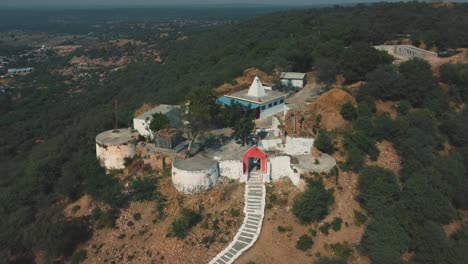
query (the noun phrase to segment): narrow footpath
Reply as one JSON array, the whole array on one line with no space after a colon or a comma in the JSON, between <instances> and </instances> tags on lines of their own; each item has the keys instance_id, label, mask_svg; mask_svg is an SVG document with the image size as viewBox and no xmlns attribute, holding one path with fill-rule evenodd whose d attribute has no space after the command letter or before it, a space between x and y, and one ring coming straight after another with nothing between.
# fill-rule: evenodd
<instances>
[{"instance_id":1,"label":"narrow footpath","mask_svg":"<svg viewBox=\"0 0 468 264\"><path fill-rule=\"evenodd\" d=\"M262 180L260 172L252 172L250 178L246 183L244 213L245 216L244 221L233 240L229 245L214 258L210 262L210 264L225 264L232 263L244 252L254 245L261 231L264 215L266 191L265 185Z\"/></svg>"}]
</instances>

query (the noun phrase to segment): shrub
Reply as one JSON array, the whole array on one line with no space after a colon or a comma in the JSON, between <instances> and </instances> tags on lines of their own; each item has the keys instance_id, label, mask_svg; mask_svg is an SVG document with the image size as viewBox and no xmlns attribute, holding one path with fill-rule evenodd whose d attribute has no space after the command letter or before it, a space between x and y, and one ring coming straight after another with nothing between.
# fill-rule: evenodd
<instances>
[{"instance_id":1,"label":"shrub","mask_svg":"<svg viewBox=\"0 0 468 264\"><path fill-rule=\"evenodd\" d=\"M116 210L111 209L104 212L102 212L100 208L95 208L92 213L91 218L93 220L97 223L97 227L98 229L107 228L114 228L115 226L115 221L118 215L118 211Z\"/></svg>"},{"instance_id":2,"label":"shrub","mask_svg":"<svg viewBox=\"0 0 468 264\"><path fill-rule=\"evenodd\" d=\"M286 232L290 232L292 231L292 227L290 226L282 227L284 226L278 226L277 229L278 231L283 233Z\"/></svg>"},{"instance_id":3,"label":"shrub","mask_svg":"<svg viewBox=\"0 0 468 264\"><path fill-rule=\"evenodd\" d=\"M302 251L306 251L310 249L313 245L313 241L311 237L305 234L298 239L298 240L296 244L296 248Z\"/></svg>"},{"instance_id":4,"label":"shrub","mask_svg":"<svg viewBox=\"0 0 468 264\"><path fill-rule=\"evenodd\" d=\"M340 243L330 244L330 247L333 251L336 256L346 259L352 254L352 250L348 242L346 240L344 243Z\"/></svg>"},{"instance_id":5,"label":"shrub","mask_svg":"<svg viewBox=\"0 0 468 264\"><path fill-rule=\"evenodd\" d=\"M329 230L331 227L332 226L328 223L324 223L319 229L323 234L327 235L329 234Z\"/></svg>"},{"instance_id":6,"label":"shrub","mask_svg":"<svg viewBox=\"0 0 468 264\"><path fill-rule=\"evenodd\" d=\"M295 216L302 222L305 223L322 220L328 213L328 207L334 203L334 198L331 190L326 190L323 184L322 180L308 180L307 185L306 191L297 197L293 204L292 211Z\"/></svg>"},{"instance_id":7,"label":"shrub","mask_svg":"<svg viewBox=\"0 0 468 264\"><path fill-rule=\"evenodd\" d=\"M367 220L367 216L360 212L356 210L354 210L354 216L356 225L359 226L366 222Z\"/></svg>"},{"instance_id":8,"label":"shrub","mask_svg":"<svg viewBox=\"0 0 468 264\"><path fill-rule=\"evenodd\" d=\"M318 149L323 152L328 154L332 154L333 153L335 149L333 144L332 139L327 131L321 129L315 142L314 143L317 149Z\"/></svg>"},{"instance_id":9,"label":"shrub","mask_svg":"<svg viewBox=\"0 0 468 264\"><path fill-rule=\"evenodd\" d=\"M160 113L156 113L152 115L152 120L151 120L149 128L150 128L152 132L156 132L162 129L169 128L170 126L170 121L168 117L166 117L166 115Z\"/></svg>"},{"instance_id":10,"label":"shrub","mask_svg":"<svg viewBox=\"0 0 468 264\"><path fill-rule=\"evenodd\" d=\"M133 196L133 200L138 201L145 201L152 200L153 198L154 193L155 189L155 181L152 179L148 178L138 179L140 178L136 179L131 183L130 188L132 190Z\"/></svg>"},{"instance_id":11,"label":"shrub","mask_svg":"<svg viewBox=\"0 0 468 264\"><path fill-rule=\"evenodd\" d=\"M350 102L346 102L348 103L343 104L341 108L340 113L344 119L348 121L352 121L356 119L357 117L357 111L353 104Z\"/></svg>"},{"instance_id":12,"label":"shrub","mask_svg":"<svg viewBox=\"0 0 468 264\"><path fill-rule=\"evenodd\" d=\"M133 216L134 220L138 221L142 219L142 217L140 213L137 213L133 214Z\"/></svg>"},{"instance_id":13,"label":"shrub","mask_svg":"<svg viewBox=\"0 0 468 264\"><path fill-rule=\"evenodd\" d=\"M87 255L87 251L85 250L80 250L75 252L74 252L71 258L71 263L74 264L78 264L82 262L86 259Z\"/></svg>"},{"instance_id":14,"label":"shrub","mask_svg":"<svg viewBox=\"0 0 468 264\"><path fill-rule=\"evenodd\" d=\"M187 232L194 226L199 222L202 220L201 215L189 209L185 208L184 207L181 211L181 216L173 221L172 224L172 234L176 236L176 237L180 239L184 239L187 235Z\"/></svg>"},{"instance_id":15,"label":"shrub","mask_svg":"<svg viewBox=\"0 0 468 264\"><path fill-rule=\"evenodd\" d=\"M338 258L320 258L317 262L316 264L346 264L347 262L346 260Z\"/></svg>"},{"instance_id":16,"label":"shrub","mask_svg":"<svg viewBox=\"0 0 468 264\"><path fill-rule=\"evenodd\" d=\"M332 229L335 231L339 231L341 229L342 223L342 219L337 217L335 217L331 224Z\"/></svg>"}]
</instances>

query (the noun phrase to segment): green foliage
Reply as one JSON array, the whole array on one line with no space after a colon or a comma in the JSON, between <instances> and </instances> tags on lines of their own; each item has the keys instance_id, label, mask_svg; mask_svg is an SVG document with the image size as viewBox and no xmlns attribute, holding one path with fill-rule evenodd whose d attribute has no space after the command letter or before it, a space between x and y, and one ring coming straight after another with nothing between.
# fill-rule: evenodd
<instances>
[{"instance_id":1,"label":"green foliage","mask_svg":"<svg viewBox=\"0 0 468 264\"><path fill-rule=\"evenodd\" d=\"M80 174L84 176L83 184L83 188L85 192L89 194L95 199L99 201L103 201L113 206L122 206L125 202L126 198L122 193L122 185L115 179L110 175L106 175L105 171L100 165L96 158L91 154L90 154L83 157L80 166Z\"/></svg>"},{"instance_id":2,"label":"green foliage","mask_svg":"<svg viewBox=\"0 0 468 264\"><path fill-rule=\"evenodd\" d=\"M338 217L335 217L333 221L331 222L331 226L332 228L335 232L340 230L342 225L342 219Z\"/></svg>"},{"instance_id":3,"label":"green foliage","mask_svg":"<svg viewBox=\"0 0 468 264\"><path fill-rule=\"evenodd\" d=\"M87 255L87 251L83 249L84 250L81 250L74 252L71 258L71 263L74 264L78 264L82 262L86 259Z\"/></svg>"},{"instance_id":4,"label":"green foliage","mask_svg":"<svg viewBox=\"0 0 468 264\"><path fill-rule=\"evenodd\" d=\"M290 226L282 227L284 226L277 226L277 230L282 233L286 232L290 232L292 231L292 227Z\"/></svg>"},{"instance_id":5,"label":"green foliage","mask_svg":"<svg viewBox=\"0 0 468 264\"><path fill-rule=\"evenodd\" d=\"M440 78L442 82L448 83L450 88L449 92L452 98L459 101L468 102L468 64L445 64L440 67Z\"/></svg>"},{"instance_id":6,"label":"green foliage","mask_svg":"<svg viewBox=\"0 0 468 264\"><path fill-rule=\"evenodd\" d=\"M170 128L170 122L169 118L165 115L160 113L155 113L152 115L152 119L149 126L150 130L154 132L158 131L162 129Z\"/></svg>"},{"instance_id":7,"label":"green foliage","mask_svg":"<svg viewBox=\"0 0 468 264\"><path fill-rule=\"evenodd\" d=\"M371 214L379 212L384 208L390 208L399 197L399 188L396 181L396 176L392 171L376 166L369 166L362 169L360 173L359 184L360 193L358 199L362 206Z\"/></svg>"},{"instance_id":8,"label":"green foliage","mask_svg":"<svg viewBox=\"0 0 468 264\"><path fill-rule=\"evenodd\" d=\"M171 231L173 235L180 239L184 239L187 235L187 232L194 226L202 220L202 218L200 214L196 213L196 212L186 208L181 209L181 216L173 221L171 227L172 227Z\"/></svg>"},{"instance_id":9,"label":"green foliage","mask_svg":"<svg viewBox=\"0 0 468 264\"><path fill-rule=\"evenodd\" d=\"M130 190L131 190L133 194L132 196L133 200L138 201L148 201L153 199L154 198L155 188L155 180L148 177L144 177L146 178L138 178L133 181L130 186Z\"/></svg>"},{"instance_id":10,"label":"green foliage","mask_svg":"<svg viewBox=\"0 0 468 264\"><path fill-rule=\"evenodd\" d=\"M328 235L329 233L329 229L331 228L331 224L327 222L325 223L321 226L320 227L319 229L323 234Z\"/></svg>"},{"instance_id":11,"label":"green foliage","mask_svg":"<svg viewBox=\"0 0 468 264\"><path fill-rule=\"evenodd\" d=\"M36 249L45 251L47 255L51 257L64 256L71 256L76 246L89 238L91 234L87 226L87 222L82 219L75 219L71 220L67 219L57 211L51 211L44 214L38 215L34 225L29 227L26 233L25 239L27 239L27 243Z\"/></svg>"},{"instance_id":12,"label":"green foliage","mask_svg":"<svg viewBox=\"0 0 468 264\"><path fill-rule=\"evenodd\" d=\"M142 219L142 215L140 213L137 213L133 214L133 217L135 221L140 221Z\"/></svg>"},{"instance_id":13,"label":"green foliage","mask_svg":"<svg viewBox=\"0 0 468 264\"><path fill-rule=\"evenodd\" d=\"M360 212L356 210L354 210L354 217L356 225L359 226L363 224L367 221L367 216Z\"/></svg>"},{"instance_id":14,"label":"green foliage","mask_svg":"<svg viewBox=\"0 0 468 264\"><path fill-rule=\"evenodd\" d=\"M361 241L362 250L370 257L373 263L401 263L400 253L408 249L410 239L407 233L399 223L393 216L389 215L387 216L377 215L373 217L368 225Z\"/></svg>"},{"instance_id":15,"label":"green foliage","mask_svg":"<svg viewBox=\"0 0 468 264\"><path fill-rule=\"evenodd\" d=\"M318 80L326 84L332 84L334 83L336 79L336 75L339 73L337 69L338 69L335 61L331 59L325 58L317 58L314 64L317 69L316 71L316 75L318 79Z\"/></svg>"},{"instance_id":16,"label":"green foliage","mask_svg":"<svg viewBox=\"0 0 468 264\"><path fill-rule=\"evenodd\" d=\"M306 191L297 197L293 204L292 211L293 213L301 222L306 223L322 220L328 213L328 207L334 203L334 198L331 190L326 190L321 180L307 180L307 187Z\"/></svg>"},{"instance_id":17,"label":"green foliage","mask_svg":"<svg viewBox=\"0 0 468 264\"><path fill-rule=\"evenodd\" d=\"M97 223L97 227L98 229L107 228L114 228L115 226L115 222L118 216L118 211L113 209L107 210L103 212L100 208L97 208L93 210L91 217L91 219Z\"/></svg>"},{"instance_id":18,"label":"green foliage","mask_svg":"<svg viewBox=\"0 0 468 264\"><path fill-rule=\"evenodd\" d=\"M311 237L305 234L301 236L296 243L296 248L302 251L306 251L313 247L313 241Z\"/></svg>"},{"instance_id":19,"label":"green foliage","mask_svg":"<svg viewBox=\"0 0 468 264\"><path fill-rule=\"evenodd\" d=\"M315 142L315 147L321 151L328 154L333 154L333 153L335 149L332 138L331 137L329 133L325 130L321 129Z\"/></svg>"},{"instance_id":20,"label":"green foliage","mask_svg":"<svg viewBox=\"0 0 468 264\"><path fill-rule=\"evenodd\" d=\"M351 102L346 102L348 103L343 104L341 108L340 113L343 118L344 119L348 121L352 121L356 119L357 117L357 110Z\"/></svg>"},{"instance_id":21,"label":"green foliage","mask_svg":"<svg viewBox=\"0 0 468 264\"><path fill-rule=\"evenodd\" d=\"M348 242L346 241L343 243L337 243L328 245L330 246L330 247L333 251L335 255L339 257L344 259L348 259L352 254L352 250Z\"/></svg>"}]
</instances>

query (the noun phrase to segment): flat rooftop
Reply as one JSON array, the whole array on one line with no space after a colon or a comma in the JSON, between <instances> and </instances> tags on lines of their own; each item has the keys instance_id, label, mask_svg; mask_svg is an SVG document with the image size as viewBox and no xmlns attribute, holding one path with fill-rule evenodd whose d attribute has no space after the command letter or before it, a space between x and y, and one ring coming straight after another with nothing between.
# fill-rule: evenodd
<instances>
[{"instance_id":1,"label":"flat rooftop","mask_svg":"<svg viewBox=\"0 0 468 264\"><path fill-rule=\"evenodd\" d=\"M304 79L307 74L306 73L294 72L282 72L280 78L283 79L295 79L300 80Z\"/></svg>"},{"instance_id":2,"label":"flat rooftop","mask_svg":"<svg viewBox=\"0 0 468 264\"><path fill-rule=\"evenodd\" d=\"M260 97L250 96L248 94L249 90L248 89L233 93L229 95L224 95L225 97L242 100L250 102L257 104L263 104L269 102L274 101L281 98L285 98L286 94L282 93L282 92L270 90L265 90L265 96Z\"/></svg>"},{"instance_id":3,"label":"flat rooftop","mask_svg":"<svg viewBox=\"0 0 468 264\"><path fill-rule=\"evenodd\" d=\"M173 167L174 167L181 170L190 171L199 171L208 169L216 165L217 161L198 155L194 157L189 159L175 159L173 163Z\"/></svg>"},{"instance_id":4,"label":"flat rooftop","mask_svg":"<svg viewBox=\"0 0 468 264\"><path fill-rule=\"evenodd\" d=\"M131 142L136 142L136 138L135 134L132 129L126 128L122 128L124 129L119 129L109 130L99 134L96 137L96 142L100 144L107 145L118 145Z\"/></svg>"}]
</instances>

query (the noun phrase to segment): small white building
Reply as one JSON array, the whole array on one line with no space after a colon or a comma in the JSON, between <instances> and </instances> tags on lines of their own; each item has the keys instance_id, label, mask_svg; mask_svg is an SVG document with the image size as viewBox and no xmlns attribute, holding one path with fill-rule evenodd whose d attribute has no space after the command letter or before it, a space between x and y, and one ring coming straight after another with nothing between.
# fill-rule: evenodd
<instances>
[{"instance_id":1,"label":"small white building","mask_svg":"<svg viewBox=\"0 0 468 264\"><path fill-rule=\"evenodd\" d=\"M238 103L246 107L250 107L252 109L256 109L257 113L256 118L263 118L271 116L279 113L283 114L285 109L285 102L286 94L278 91L274 91L271 87L263 86L263 85L258 77L255 77L249 89L244 90L230 94L227 94L217 99L218 103L226 105L231 105L233 102Z\"/></svg>"},{"instance_id":2,"label":"small white building","mask_svg":"<svg viewBox=\"0 0 468 264\"><path fill-rule=\"evenodd\" d=\"M154 114L157 113L164 114L170 121L170 128L178 128L180 124L181 111L181 106L177 105L168 105L162 104L138 116L133 119L133 125L135 130L137 130L140 135L146 138L153 139L156 131L152 131L149 127L152 120Z\"/></svg>"},{"instance_id":3,"label":"small white building","mask_svg":"<svg viewBox=\"0 0 468 264\"><path fill-rule=\"evenodd\" d=\"M282 72L280 76L280 81L283 86L290 87L294 87L300 89L302 89L306 84L306 78L307 74L306 73L292 72Z\"/></svg>"}]
</instances>

